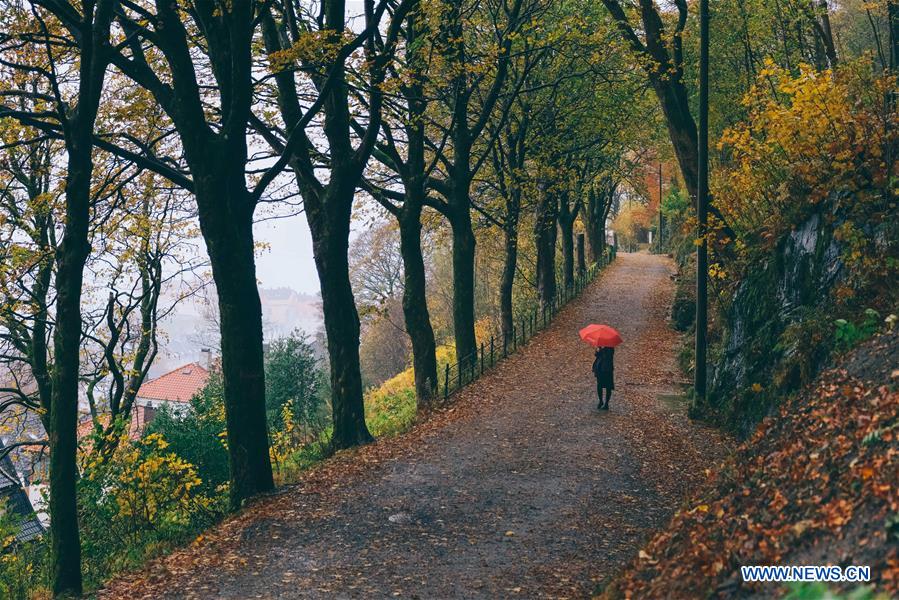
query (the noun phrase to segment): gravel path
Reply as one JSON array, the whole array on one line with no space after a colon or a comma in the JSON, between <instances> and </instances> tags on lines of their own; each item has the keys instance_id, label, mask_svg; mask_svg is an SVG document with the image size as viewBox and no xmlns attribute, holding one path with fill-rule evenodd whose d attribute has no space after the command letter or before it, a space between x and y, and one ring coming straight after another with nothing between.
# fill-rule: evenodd
<instances>
[{"instance_id":1,"label":"gravel path","mask_svg":"<svg viewBox=\"0 0 899 600\"><path fill-rule=\"evenodd\" d=\"M100 594L105 598L427 598L588 597L633 556L649 532L665 523L688 491L705 477L705 468L722 455L729 444L714 431L687 421L683 406L658 399L673 392L680 381L674 358L678 337L665 324L673 292L673 264L666 258L641 254L620 254L618 260L580 297L563 310L551 327L488 375L459 393L450 409L440 411L406 434L337 456L276 496L258 501L187 548L154 562L144 571L121 578ZM591 350L577 338L577 329L594 321L616 326L626 342L616 352L616 390L609 413L597 412Z\"/></svg>"}]
</instances>

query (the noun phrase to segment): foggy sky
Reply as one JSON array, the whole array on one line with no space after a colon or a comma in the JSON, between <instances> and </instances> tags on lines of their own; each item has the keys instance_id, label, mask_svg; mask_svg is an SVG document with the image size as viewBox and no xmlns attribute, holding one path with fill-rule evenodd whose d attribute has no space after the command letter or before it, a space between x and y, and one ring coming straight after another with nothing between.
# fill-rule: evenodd
<instances>
[{"instance_id":1,"label":"foggy sky","mask_svg":"<svg viewBox=\"0 0 899 600\"><path fill-rule=\"evenodd\" d=\"M268 288L289 287L301 293L316 294L320 288L313 257L311 236L304 213L294 216L259 222L254 226L255 240L268 244L269 248L259 252L256 259L257 275L260 287Z\"/></svg>"},{"instance_id":2,"label":"foggy sky","mask_svg":"<svg viewBox=\"0 0 899 600\"><path fill-rule=\"evenodd\" d=\"M311 236L304 213L295 216L259 222L254 226L255 239L271 246L257 254L257 277L260 287L266 288L289 287L301 293L314 294L319 291L320 287L313 257ZM363 0L347 0L346 11L350 29L360 32L364 26L361 16L364 12Z\"/></svg>"}]
</instances>

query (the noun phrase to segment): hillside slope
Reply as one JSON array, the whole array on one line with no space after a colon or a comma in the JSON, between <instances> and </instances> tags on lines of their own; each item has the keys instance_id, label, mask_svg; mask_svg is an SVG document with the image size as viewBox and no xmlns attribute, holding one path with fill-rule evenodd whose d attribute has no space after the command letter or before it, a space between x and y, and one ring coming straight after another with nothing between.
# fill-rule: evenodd
<instances>
[{"instance_id":1,"label":"hillside slope","mask_svg":"<svg viewBox=\"0 0 899 600\"><path fill-rule=\"evenodd\" d=\"M748 584L741 580L740 565L870 565L873 590L899 598L899 392L899 330L873 338L841 359L836 368L823 372L814 383L783 404L778 415L764 419L753 436L719 469L717 477L683 506L665 529L655 535L625 572L604 591L604 598L717 598L780 597L788 590L776 583ZM830 584L832 589L854 589L855 585Z\"/></svg>"}]
</instances>

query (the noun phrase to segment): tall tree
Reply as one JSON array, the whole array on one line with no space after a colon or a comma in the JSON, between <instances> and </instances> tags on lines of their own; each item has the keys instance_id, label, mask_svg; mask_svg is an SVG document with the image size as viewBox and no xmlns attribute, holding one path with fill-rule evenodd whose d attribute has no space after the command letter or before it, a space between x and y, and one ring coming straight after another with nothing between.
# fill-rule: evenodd
<instances>
[{"instance_id":1,"label":"tall tree","mask_svg":"<svg viewBox=\"0 0 899 600\"><path fill-rule=\"evenodd\" d=\"M175 126L190 174L190 179L168 163L144 161L147 165L195 194L201 230L208 250L219 303L223 378L231 477L230 496L232 507L238 507L249 496L274 488L265 413L262 313L256 282L253 230L253 215L259 199L274 176L266 173L253 189L248 189L246 175L248 156L246 133L253 99L251 50L257 3L248 1L225 5L199 0L177 6L165 0L156 0L155 11L129 3L116 17L127 37L114 54L111 61L126 75L150 92Z\"/></svg>"},{"instance_id":2,"label":"tall tree","mask_svg":"<svg viewBox=\"0 0 899 600\"><path fill-rule=\"evenodd\" d=\"M280 117L290 135L286 138L278 135L278 129L257 119L255 127L281 155L280 161L290 165L302 197L313 240L313 252L320 283L331 373L333 427L332 446L338 449L369 442L372 438L365 424L359 356L360 323L350 282L347 256L353 200L380 131L384 96L381 86L386 76L387 65L396 49L400 27L416 0L405 0L394 8L383 39L379 28L389 2L365 0L365 32L348 41L343 39L347 25L345 0L322 0L317 18L296 12L291 1L274 2L262 10L263 37L266 50L272 58ZM351 115L351 94L347 63L352 53L361 46L367 63L367 73L361 76L364 92L358 97L363 101L368 120L354 147L355 122ZM324 113L322 132L328 146L326 161L305 130L319 107ZM297 74L301 71L309 74L316 98L311 108L304 110L301 102L300 81ZM322 42L313 52L305 52L302 38L315 30ZM326 171L326 176L320 179L319 170Z\"/></svg>"},{"instance_id":3,"label":"tall tree","mask_svg":"<svg viewBox=\"0 0 899 600\"><path fill-rule=\"evenodd\" d=\"M489 157L492 138L476 153L475 146L479 138L485 131L498 106L500 115L507 114L516 94L508 91L502 96L508 77L514 38L539 8L538 1L525 5L524 0L514 0L510 3L481 5L488 13L471 9L464 0L440 0L440 25L434 40L434 50L445 62L445 68L430 77L448 77L448 84L442 80L440 101L445 111L446 121L431 121L441 132L440 139L429 144L437 156L444 176L429 178L429 187L441 196L442 200L431 199L430 205L442 213L452 228L453 291L453 322L457 360L473 360L477 352L474 306L475 290L475 238L472 226L471 188L474 177ZM469 45L483 29L489 38L480 40L479 57ZM522 71L520 80L509 87L518 90L525 79ZM492 72L492 80L484 75L481 67L488 65L487 73ZM472 18L486 20L483 25L472 22ZM494 131L502 124L497 122Z\"/></svg>"},{"instance_id":4,"label":"tall tree","mask_svg":"<svg viewBox=\"0 0 899 600\"><path fill-rule=\"evenodd\" d=\"M426 149L425 114L428 102L424 89L427 65L426 54L427 25L421 10L417 8L408 14L403 32L403 54L405 71L399 78L399 94L403 101L391 111L392 118L383 118L382 125L384 135L375 150L375 157L396 173L403 187L402 194L383 186L370 190L381 205L394 216L399 227L404 278L402 303L406 330L411 342L416 398L420 408L429 404L435 393L438 381L435 338L428 307L426 288L426 273L421 244L421 218L427 195L427 181L436 165L433 160L426 164ZM405 153L398 143L396 129L405 133Z\"/></svg>"},{"instance_id":5,"label":"tall tree","mask_svg":"<svg viewBox=\"0 0 899 600\"><path fill-rule=\"evenodd\" d=\"M598 182L591 186L588 192L587 201L584 211L584 224L592 262L599 262L603 259L606 242L606 231L605 227L612 205L612 201L616 194L618 185L611 175L605 174L600 177Z\"/></svg>"},{"instance_id":6,"label":"tall tree","mask_svg":"<svg viewBox=\"0 0 899 600\"><path fill-rule=\"evenodd\" d=\"M525 164L527 159L528 135L530 124L529 106L520 98L492 148L493 166L498 192L503 201L504 211L501 220L504 242L504 256L500 287L500 323L503 340L512 339L514 328L513 299L513 291L519 251L519 232L521 216L523 189L526 183Z\"/></svg>"},{"instance_id":7,"label":"tall tree","mask_svg":"<svg viewBox=\"0 0 899 600\"><path fill-rule=\"evenodd\" d=\"M536 282L538 297L542 308L546 309L554 304L557 290L556 279L556 244L558 231L557 224L559 206L558 193L545 180L538 183L538 200L536 206L534 220L534 237L537 254L536 265Z\"/></svg>"},{"instance_id":8,"label":"tall tree","mask_svg":"<svg viewBox=\"0 0 899 600\"><path fill-rule=\"evenodd\" d=\"M68 159L65 192L65 228L56 257L56 327L54 333L54 363L48 433L50 442L50 493L51 587L55 596L80 595L82 588L80 565L80 546L77 519L76 478L77 431L81 326L81 293L84 267L90 248L88 241L93 160L92 156L94 125L99 107L108 61L110 23L116 3L112 0L101 0L96 5L90 1L82 2L79 27L72 29L73 38L80 40L78 95L73 109L57 96L57 112L63 129Z\"/></svg>"},{"instance_id":9,"label":"tall tree","mask_svg":"<svg viewBox=\"0 0 899 600\"><path fill-rule=\"evenodd\" d=\"M90 251L89 236L92 192L94 128L101 102L110 54L110 27L117 5L116 0L86 0L75 4L37 0L33 19L27 19L32 31L21 31L19 36L32 41L45 52L35 63L15 57L3 63L15 70L42 74L51 93L46 95L27 89L12 90L10 95L42 99L51 107L50 111L37 110L31 113L3 108L3 112L28 124L58 131L63 138L66 154L63 233L55 254L56 276L55 328L53 334L54 363L51 375L50 406L46 418L50 449L50 575L52 593L58 597L81 594L82 586L76 493L77 468L76 463L81 334L82 330L81 300L85 265ZM59 49L60 36L76 51L78 60L67 65L78 71L72 94L57 70L61 63L72 59ZM51 15L65 13L62 32Z\"/></svg>"},{"instance_id":10,"label":"tall tree","mask_svg":"<svg viewBox=\"0 0 899 600\"><path fill-rule=\"evenodd\" d=\"M695 203L698 191L699 163L697 127L690 110L690 94L684 79L683 35L688 15L687 0L675 0L677 17L672 33L666 30L663 19L653 0L637 0L642 25L643 37L639 36L619 0L603 0L604 5L612 16L625 40L640 58L662 108L670 139L688 192ZM733 233L718 209L711 203L707 209L722 225L723 231L733 238Z\"/></svg>"},{"instance_id":11,"label":"tall tree","mask_svg":"<svg viewBox=\"0 0 899 600\"><path fill-rule=\"evenodd\" d=\"M588 181L594 177L593 170L596 164L588 158L582 157L578 160L569 160L565 170L568 186L561 191L560 196L558 221L560 230L563 264L563 284L566 288L570 288L574 285L575 277L575 241L574 224L583 211ZM597 132L597 141L602 140L602 135Z\"/></svg>"},{"instance_id":12,"label":"tall tree","mask_svg":"<svg viewBox=\"0 0 899 600\"><path fill-rule=\"evenodd\" d=\"M583 202L581 194L573 194L571 189L560 190L559 199L559 207L558 222L560 231L562 254L563 285L566 289L572 287L574 283L574 224L580 213Z\"/></svg>"},{"instance_id":13,"label":"tall tree","mask_svg":"<svg viewBox=\"0 0 899 600\"><path fill-rule=\"evenodd\" d=\"M20 89L2 93L16 98L18 110L12 115L33 125L24 128L9 120L3 121L4 144L0 177L0 299L0 364L5 372L17 374L14 384L1 390L0 408L19 440L5 445L0 458L21 445L50 445L50 468L59 469L53 455L65 457L65 449L58 446L58 422L53 417L54 375L72 355L58 353L54 341L59 327L58 286L67 283L58 276L67 222L70 167L66 142L54 138L64 136L56 113L36 109L44 102L37 93L52 83L35 76L15 79L30 81L26 99ZM172 197L154 190L151 182L135 187L140 178L133 164L94 150L91 169L85 246L89 249L80 270L85 274L78 292L79 327L75 363L78 399L86 396L98 436L92 447L107 461L127 426L133 402L155 356L156 328L161 311L158 305L163 286L174 274L163 277L163 262L173 263L173 249L183 239L180 227L174 225ZM116 101L107 82L99 112L113 111ZM38 438L28 411L37 412L49 439ZM93 302L91 292L111 291L107 304ZM73 528L76 520L56 519L51 505L51 523ZM50 494L67 490L66 485L55 485L61 477L50 477ZM74 593L75 585L60 585L61 595ZM58 70L63 70L63 56L54 56ZM78 404L71 422L75 438ZM66 548L64 562L76 557ZM74 475L68 491L75 494ZM99 115L94 124L99 127L103 119Z\"/></svg>"},{"instance_id":14,"label":"tall tree","mask_svg":"<svg viewBox=\"0 0 899 600\"><path fill-rule=\"evenodd\" d=\"M670 34L666 31L663 20L653 0L638 0L638 8L642 24L643 38L639 36L619 0L602 0L617 24L621 33L632 48L643 60L644 67L662 108L671 141L688 191L692 197L696 199L698 174L697 129L689 107L689 93L684 79L683 32L687 22L688 10L686 0L676 0L677 18L674 29Z\"/></svg>"}]
</instances>

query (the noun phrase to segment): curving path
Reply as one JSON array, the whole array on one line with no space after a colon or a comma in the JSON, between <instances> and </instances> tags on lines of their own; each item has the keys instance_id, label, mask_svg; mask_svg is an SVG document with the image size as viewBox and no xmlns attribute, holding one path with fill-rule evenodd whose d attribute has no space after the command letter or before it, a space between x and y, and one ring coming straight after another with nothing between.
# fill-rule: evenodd
<instances>
[{"instance_id":1,"label":"curving path","mask_svg":"<svg viewBox=\"0 0 899 600\"><path fill-rule=\"evenodd\" d=\"M680 404L659 398L674 391L680 379L674 358L679 338L665 324L673 292L673 264L666 258L644 254L620 254L618 260L578 299L565 308L550 328L484 378L459 393L450 409L439 412L407 434L335 457L278 495L261 500L190 546L110 585L100 598L425 598L588 597L635 555L644 536L669 518L686 492L705 477L704 469L726 450L727 444L716 432L689 422ZM597 413L591 350L578 339L577 330L589 322L605 322L618 328L626 342L616 353L616 391L610 413Z\"/></svg>"}]
</instances>

